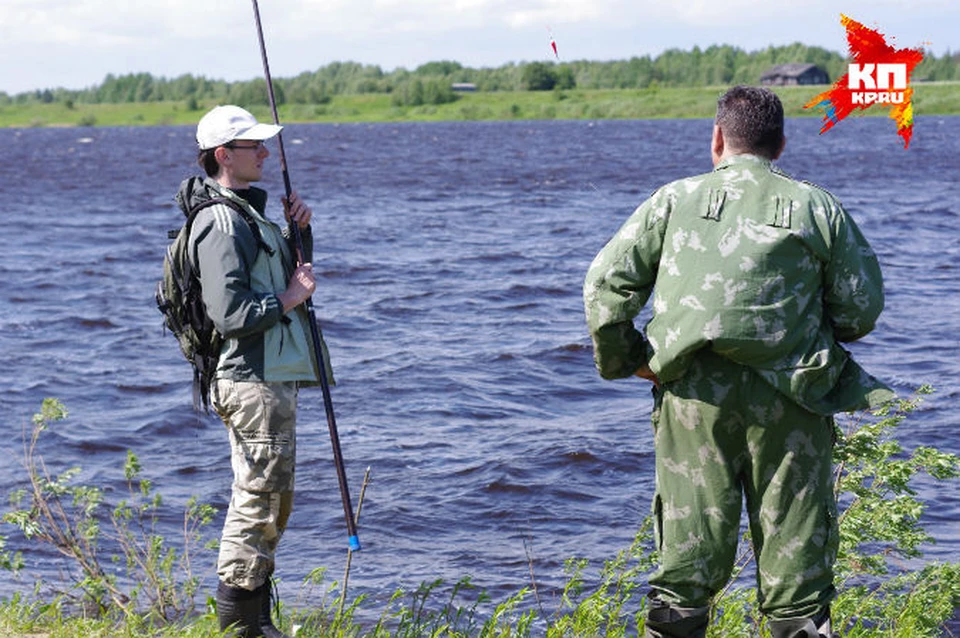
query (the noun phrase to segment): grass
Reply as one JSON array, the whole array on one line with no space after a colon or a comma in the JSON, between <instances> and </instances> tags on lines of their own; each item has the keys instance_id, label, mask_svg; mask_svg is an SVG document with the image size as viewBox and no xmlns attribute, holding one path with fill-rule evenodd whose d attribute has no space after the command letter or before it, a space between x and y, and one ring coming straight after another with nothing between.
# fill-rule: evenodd
<instances>
[{"instance_id":1,"label":"grass","mask_svg":"<svg viewBox=\"0 0 960 638\"><path fill-rule=\"evenodd\" d=\"M13 523L28 540L52 546L81 566L66 582L38 584L32 595L20 593L0 603L0 636L27 638L171 637L210 638L221 636L209 598L206 605L193 606L196 580L189 564L210 520L201 510L189 506L182 543L152 533L163 502L149 481L141 477L137 456L129 451L123 467L131 492L103 521L108 506L99 487L74 483L75 469L53 476L34 446L41 433L67 417L62 403L48 398L37 415L24 459L32 488L11 494L11 510L2 516L3 523ZM920 524L925 505L910 483L918 473L940 482L960 479L960 457L928 447L903 448L894 433L932 390L923 385L912 398L893 401L872 414L849 415L842 420L835 452L835 492L842 507L835 583L840 593L833 605L834 629L844 638L932 638L952 634L947 623L960 617L960 562L923 562L922 546L934 541ZM575 557L565 561L566 585L541 597L532 561L529 584L498 603L464 577L456 583L437 581L397 589L385 604L357 597L344 608L339 601L348 585L325 580L326 568L316 568L303 582L294 605L281 607L279 625L300 638L545 638L623 638L643 632L645 577L656 563L651 520L646 519L632 545L598 567ZM770 638L752 587L730 586L715 597L707 638ZM30 554L11 555L0 538L0 568L17 572ZM733 582L754 562L750 545L743 540ZM118 542L125 555L105 569L110 539ZM116 578L116 566L127 565L127 580ZM109 523L119 534L105 532Z\"/></svg>"},{"instance_id":2,"label":"grass","mask_svg":"<svg viewBox=\"0 0 960 638\"><path fill-rule=\"evenodd\" d=\"M604 90L481 92L460 94L458 100L449 104L402 107L394 105L389 94L336 95L328 104L307 105L293 104L280 106L280 120L287 123L314 123L504 120L713 118L717 98L726 87L703 87L699 88L663 88ZM214 104L201 104L197 110L190 110L183 101L115 104L7 104L0 107L0 127L45 127L194 125L202 113ZM919 83L914 85L914 110L917 115L960 115L960 82L945 83ZM787 116L820 116L821 112L803 108L804 104L826 88L822 86L776 87L783 102ZM272 119L267 106L250 108L261 119ZM886 115L886 109L874 108L865 112L874 115Z\"/></svg>"}]
</instances>

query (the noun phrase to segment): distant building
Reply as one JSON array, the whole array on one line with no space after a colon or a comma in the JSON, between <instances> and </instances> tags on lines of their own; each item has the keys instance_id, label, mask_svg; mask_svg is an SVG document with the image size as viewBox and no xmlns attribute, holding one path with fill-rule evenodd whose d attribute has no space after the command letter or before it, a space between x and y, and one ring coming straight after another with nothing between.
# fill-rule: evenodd
<instances>
[{"instance_id":1,"label":"distant building","mask_svg":"<svg viewBox=\"0 0 960 638\"><path fill-rule=\"evenodd\" d=\"M476 90L475 84L471 83L453 83L451 86L452 90L458 92L472 92Z\"/></svg>"},{"instance_id":2,"label":"distant building","mask_svg":"<svg viewBox=\"0 0 960 638\"><path fill-rule=\"evenodd\" d=\"M789 63L772 67L762 74L759 82L764 85L776 85L780 86L791 85L811 85L830 84L829 75L817 65L806 63Z\"/></svg>"}]
</instances>

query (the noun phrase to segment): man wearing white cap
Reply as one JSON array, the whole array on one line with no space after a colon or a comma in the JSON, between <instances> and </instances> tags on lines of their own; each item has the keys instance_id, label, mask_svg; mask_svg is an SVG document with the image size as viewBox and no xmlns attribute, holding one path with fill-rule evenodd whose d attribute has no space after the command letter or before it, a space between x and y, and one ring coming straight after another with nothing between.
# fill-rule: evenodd
<instances>
[{"instance_id":1,"label":"man wearing white cap","mask_svg":"<svg viewBox=\"0 0 960 638\"><path fill-rule=\"evenodd\" d=\"M195 213L189 237L189 259L199 273L204 305L216 329L225 338L210 391L211 403L226 425L232 449L233 488L219 548L217 604L221 629L233 626L240 637L284 637L270 619L270 577L273 572L275 551L292 509L296 443L295 421L298 387L318 383L318 371L304 303L316 287L310 260L312 256L311 209L294 193L283 201L288 226L283 228L265 218L266 192L250 184L260 180L264 161L270 154L263 142L275 136L282 127L258 122L252 114L237 106L216 106L199 121L196 134L199 150L198 163L208 175L184 180L175 198L185 214ZM298 257L289 225L295 223L300 227L305 254ZM325 345L320 343L327 366Z\"/></svg>"}]
</instances>

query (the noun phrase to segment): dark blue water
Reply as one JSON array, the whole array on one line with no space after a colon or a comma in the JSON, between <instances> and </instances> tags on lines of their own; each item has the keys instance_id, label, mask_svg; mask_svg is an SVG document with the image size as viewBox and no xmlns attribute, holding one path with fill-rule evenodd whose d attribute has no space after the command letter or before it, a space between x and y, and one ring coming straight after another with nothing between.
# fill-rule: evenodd
<instances>
[{"instance_id":1,"label":"dark blue water","mask_svg":"<svg viewBox=\"0 0 960 638\"><path fill-rule=\"evenodd\" d=\"M531 561L542 588L562 583L562 561L575 555L601 562L628 545L648 508L653 477L648 386L638 380L603 382L594 371L581 306L581 280L594 255L642 199L665 181L709 169L710 120L350 125L290 125L284 135L293 183L314 209L317 232L318 312L339 380L333 394L354 502L366 467L372 468L359 531L365 549L353 559L352 588L381 596L428 579L469 576L496 595L529 585ZM135 450L169 507L163 524L174 530L190 494L225 509L231 481L225 429L214 417L197 418L192 411L189 372L169 334L164 334L152 298L168 231L182 219L171 198L180 180L193 172L192 127L0 130L4 239L0 257L0 400L7 434L0 443L7 470L0 475L0 494L23 485L20 436L45 396L62 398L71 416L44 435L40 449L52 471L79 464L82 480L106 486L108 502L123 497L122 465L127 449ZM938 390L903 428L906 443L960 452L957 423L960 265L960 117L918 117L912 146L905 152L889 118L850 119L821 137L815 119L790 120L783 169L828 187L843 200L881 257L889 303L875 333L852 348L861 363L905 394L925 382ZM280 550L278 574L291 589L313 568L327 565L339 580L347 544L319 390L301 394L297 507ZM924 517L937 541L927 556L954 560L960 553L958 486L920 482L921 495L932 505ZM0 578L0 595L31 587L32 575L55 576L60 560L25 543L5 524L11 547L26 549L31 572L19 583ZM270 158L266 187L279 196L279 165ZM213 555L197 558L196 570L213 575Z\"/></svg>"}]
</instances>

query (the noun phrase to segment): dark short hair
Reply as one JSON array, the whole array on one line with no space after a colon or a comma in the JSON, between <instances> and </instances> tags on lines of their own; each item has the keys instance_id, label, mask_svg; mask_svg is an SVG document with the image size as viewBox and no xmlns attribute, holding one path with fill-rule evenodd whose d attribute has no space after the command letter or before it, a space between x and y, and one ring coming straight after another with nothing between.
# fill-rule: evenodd
<instances>
[{"instance_id":1,"label":"dark short hair","mask_svg":"<svg viewBox=\"0 0 960 638\"><path fill-rule=\"evenodd\" d=\"M215 148L213 149L201 150L198 155L197 163L205 172L208 177L216 177L220 170L220 166L215 156Z\"/></svg>"},{"instance_id":2,"label":"dark short hair","mask_svg":"<svg viewBox=\"0 0 960 638\"><path fill-rule=\"evenodd\" d=\"M737 151L758 154L772 159L781 148L784 134L784 115L781 101L775 93L765 88L745 86L735 86L720 97L717 104L716 124L721 128L725 142Z\"/></svg>"}]
</instances>

